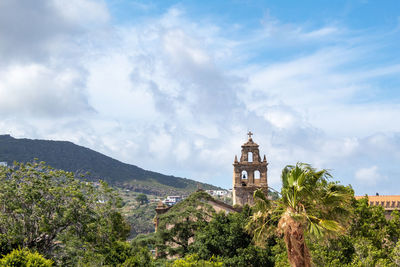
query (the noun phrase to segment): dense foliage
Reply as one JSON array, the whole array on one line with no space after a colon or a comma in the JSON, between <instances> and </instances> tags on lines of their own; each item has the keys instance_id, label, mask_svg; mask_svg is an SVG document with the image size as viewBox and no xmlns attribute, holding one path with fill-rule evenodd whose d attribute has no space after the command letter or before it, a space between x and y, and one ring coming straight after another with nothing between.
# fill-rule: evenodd
<instances>
[{"instance_id":1,"label":"dense foliage","mask_svg":"<svg viewBox=\"0 0 400 267\"><path fill-rule=\"evenodd\" d=\"M174 256L185 258L181 263L195 259L201 262L208 262L209 260L218 258L218 262L231 266L247 266L249 262L253 266L272 266L274 261L271 249L262 249L257 247L252 244L252 236L245 230L245 226L252 212L248 206L244 207L241 212L225 214L224 212L216 213L213 208L207 202L213 198L202 190L193 194L183 201L175 205L166 213L159 217L159 226L156 234L145 236L140 236L133 241L136 245L148 245L149 247L156 248L159 257L164 258ZM271 239L269 244L272 246L276 243L274 239ZM212 262L203 266L214 266ZM178 265L181 266L197 266L195 265Z\"/></svg>"},{"instance_id":2,"label":"dense foliage","mask_svg":"<svg viewBox=\"0 0 400 267\"><path fill-rule=\"evenodd\" d=\"M329 239L324 242L314 243L310 242L310 247L312 254L313 262L318 266L324 266L328 265L333 266L399 266L400 260L400 244L399 240L400 234L400 217L398 211L394 211L389 219L385 218L385 213L383 207L371 206L368 205L368 198L353 202L354 210L354 214L352 222L347 230L347 234L344 234L335 239Z\"/></svg>"},{"instance_id":3,"label":"dense foliage","mask_svg":"<svg viewBox=\"0 0 400 267\"><path fill-rule=\"evenodd\" d=\"M33 162L25 164L17 163L10 167L0 167L0 266L188 266L288 266L290 262L294 266L287 249L288 241L279 234L285 235L282 217L288 225L292 223L285 214L289 209L296 223L295 227L303 227L299 240L304 241L301 248L307 248L313 266L400 266L400 214L395 210L389 218L382 207L369 206L367 197L357 201L348 195L352 188L328 181L325 172L318 172L307 165L301 172L293 166L283 171L286 175L280 198L272 202L255 193L256 205L252 207L244 206L240 212L217 212L210 206L211 196L202 191L196 192L158 217L158 232L146 235L139 235L132 242L125 241L130 231L126 221L120 212L121 200L116 193L103 183L96 185L77 179L73 173L53 169L42 163ZM302 171L308 171L310 177L301 178ZM138 209L147 208L151 205L143 203ZM155 259L151 249L158 255Z\"/></svg>"},{"instance_id":4,"label":"dense foliage","mask_svg":"<svg viewBox=\"0 0 400 267\"><path fill-rule=\"evenodd\" d=\"M232 213L226 214L223 212L216 214L212 220L204 227L197 232L195 236L194 241L191 245L190 249L191 253L196 253L201 259L208 259L214 256L217 256L221 258L225 264L232 266L246 266L249 262L254 266L272 266L273 262L273 256L270 248L276 243L274 239L268 240L270 247L264 249L257 247L252 244L252 236L245 231L245 226L251 214L251 209L246 205L240 213Z\"/></svg>"},{"instance_id":5,"label":"dense foliage","mask_svg":"<svg viewBox=\"0 0 400 267\"><path fill-rule=\"evenodd\" d=\"M179 256L183 256L189 253L189 247L196 233L200 229L202 229L213 216L215 214L215 210L206 201L213 198L202 190L191 195L186 199L173 206L167 213L163 214L159 217L157 236L157 245L158 253L162 255Z\"/></svg>"},{"instance_id":6,"label":"dense foliage","mask_svg":"<svg viewBox=\"0 0 400 267\"><path fill-rule=\"evenodd\" d=\"M309 249L312 261L315 266L400 266L400 217L397 211L393 212L390 219L385 219L385 213L382 207L368 206L367 198L357 201L353 199L352 203L353 213L350 221L344 232L340 233L335 237L319 237L307 235L306 243ZM179 256L183 257L195 254L200 260L208 260L212 257L217 257L226 266L289 266L285 243L279 236L272 236L266 239L263 248L257 247L252 243L252 236L248 234L245 227L254 213L246 207L241 213L232 213L228 214L220 213L214 215L213 219L198 229L186 253ZM267 227L276 229L278 223L270 220ZM151 241L155 240L153 235ZM147 240L148 244L152 243ZM142 236L142 240L146 239Z\"/></svg>"},{"instance_id":7,"label":"dense foliage","mask_svg":"<svg viewBox=\"0 0 400 267\"><path fill-rule=\"evenodd\" d=\"M184 257L185 258L175 260L171 266L172 267L196 267L200 266L205 267L218 267L223 266L223 262L218 259L213 257L209 260L204 260L199 258L197 254L190 254Z\"/></svg>"},{"instance_id":8,"label":"dense foliage","mask_svg":"<svg viewBox=\"0 0 400 267\"><path fill-rule=\"evenodd\" d=\"M21 267L25 266L38 267L49 267L53 265L53 261L44 258L43 256L36 252L31 252L27 249L26 248L24 249L17 249L4 256L0 261L0 266L11 266L16 267L21 266Z\"/></svg>"},{"instance_id":9,"label":"dense foliage","mask_svg":"<svg viewBox=\"0 0 400 267\"><path fill-rule=\"evenodd\" d=\"M78 180L73 173L53 169L42 163L33 162L25 164L17 163L10 167L0 167L0 254L4 255L17 248L27 248L38 252L60 264L72 265L93 260L102 263L109 261L108 256L114 248L116 242L125 240L129 232L129 227L118 210L121 200L106 184L101 183L96 187L89 183Z\"/></svg>"},{"instance_id":10,"label":"dense foliage","mask_svg":"<svg viewBox=\"0 0 400 267\"><path fill-rule=\"evenodd\" d=\"M245 206L240 213L208 213L203 219L197 212L201 210L195 208L206 204L207 197L197 192L187 203L183 202L177 209L160 217L160 219L167 219L163 224L171 226L160 230L157 234L148 239L141 235L142 246L144 244L161 249L160 257L175 255L182 258L193 257L199 260L217 259L225 266L302 266L306 264L316 266L400 266L400 217L397 211L393 212L389 218L382 207L368 206L368 198L355 201L351 187L332 182L329 175L325 170L317 171L308 165L299 164L295 166L289 166L283 170L284 185L281 192L282 197L272 202L255 193L257 205L251 208ZM283 238L288 226L292 226L290 230L299 239L290 241L292 247L297 243L300 247L299 251L307 249L309 262L299 264L289 258L288 238ZM184 249L176 239L184 239ZM179 223L175 229L174 222Z\"/></svg>"}]
</instances>

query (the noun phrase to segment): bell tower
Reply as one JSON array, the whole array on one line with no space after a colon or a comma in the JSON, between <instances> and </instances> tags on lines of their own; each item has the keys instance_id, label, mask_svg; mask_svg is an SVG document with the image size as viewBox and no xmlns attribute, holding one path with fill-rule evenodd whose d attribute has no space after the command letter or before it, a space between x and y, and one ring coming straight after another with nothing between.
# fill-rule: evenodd
<instances>
[{"instance_id":1,"label":"bell tower","mask_svg":"<svg viewBox=\"0 0 400 267\"><path fill-rule=\"evenodd\" d=\"M252 138L253 133L249 130L248 135L248 141L242 145L240 161L238 161L236 154L233 165L234 166L233 177L233 205L237 204L242 206L246 204L253 205L254 203L253 195L254 191L261 188L267 196L268 191L267 174L267 162L265 154L262 161L259 152L259 145L254 142Z\"/></svg>"}]
</instances>

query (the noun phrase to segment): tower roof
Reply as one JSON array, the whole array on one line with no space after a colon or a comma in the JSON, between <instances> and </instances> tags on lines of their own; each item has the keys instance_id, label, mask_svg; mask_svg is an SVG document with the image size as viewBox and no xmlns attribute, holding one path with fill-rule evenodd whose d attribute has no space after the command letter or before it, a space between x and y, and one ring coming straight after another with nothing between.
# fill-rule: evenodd
<instances>
[{"instance_id":1,"label":"tower roof","mask_svg":"<svg viewBox=\"0 0 400 267\"><path fill-rule=\"evenodd\" d=\"M249 137L248 136L248 141L243 144L242 147L258 147L259 145L253 141L252 137L251 137L253 134L250 130L247 134Z\"/></svg>"}]
</instances>

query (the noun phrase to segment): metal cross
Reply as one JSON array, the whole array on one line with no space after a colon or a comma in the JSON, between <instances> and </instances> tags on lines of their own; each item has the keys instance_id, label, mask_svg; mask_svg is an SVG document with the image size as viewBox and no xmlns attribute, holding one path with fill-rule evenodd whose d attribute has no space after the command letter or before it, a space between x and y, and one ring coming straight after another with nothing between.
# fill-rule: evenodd
<instances>
[{"instance_id":1,"label":"metal cross","mask_svg":"<svg viewBox=\"0 0 400 267\"><path fill-rule=\"evenodd\" d=\"M250 130L247 135L249 136L249 139L251 139L251 137L253 134Z\"/></svg>"}]
</instances>

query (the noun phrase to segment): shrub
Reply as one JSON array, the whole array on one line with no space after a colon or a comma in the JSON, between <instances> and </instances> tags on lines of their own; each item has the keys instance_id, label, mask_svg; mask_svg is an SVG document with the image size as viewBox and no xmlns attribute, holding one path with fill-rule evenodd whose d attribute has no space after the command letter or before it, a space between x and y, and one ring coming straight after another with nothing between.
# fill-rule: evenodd
<instances>
[{"instance_id":1,"label":"shrub","mask_svg":"<svg viewBox=\"0 0 400 267\"><path fill-rule=\"evenodd\" d=\"M52 266L53 262L52 260L46 259L40 254L37 252L32 252L25 248L23 249L16 249L11 252L1 259L0 260L0 266L7 266L20 267L18 266L24 267L28 267L32 266L37 267L45 267Z\"/></svg>"},{"instance_id":2,"label":"shrub","mask_svg":"<svg viewBox=\"0 0 400 267\"><path fill-rule=\"evenodd\" d=\"M178 259L174 261L172 267L194 267L198 266L209 267L216 267L223 266L223 262L222 262L217 258L213 257L209 260L201 260L197 254L190 254L185 257L186 258L180 259Z\"/></svg>"}]
</instances>

